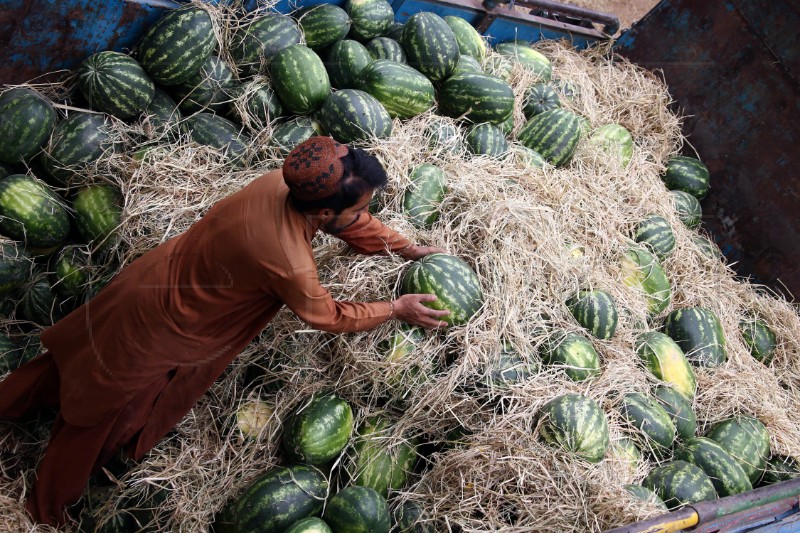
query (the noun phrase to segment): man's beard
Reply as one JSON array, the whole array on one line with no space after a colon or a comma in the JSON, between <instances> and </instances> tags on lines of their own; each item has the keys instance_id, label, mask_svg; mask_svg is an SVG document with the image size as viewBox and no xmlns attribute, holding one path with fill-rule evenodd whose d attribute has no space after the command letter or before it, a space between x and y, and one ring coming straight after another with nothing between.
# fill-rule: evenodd
<instances>
[{"instance_id":1,"label":"man's beard","mask_svg":"<svg viewBox=\"0 0 800 533\"><path fill-rule=\"evenodd\" d=\"M324 232L331 235L335 235L340 233L354 224L358 221L359 217L358 215L353 221L343 226L339 227L335 226L335 224L339 217L337 216L335 219L323 227Z\"/></svg>"}]
</instances>

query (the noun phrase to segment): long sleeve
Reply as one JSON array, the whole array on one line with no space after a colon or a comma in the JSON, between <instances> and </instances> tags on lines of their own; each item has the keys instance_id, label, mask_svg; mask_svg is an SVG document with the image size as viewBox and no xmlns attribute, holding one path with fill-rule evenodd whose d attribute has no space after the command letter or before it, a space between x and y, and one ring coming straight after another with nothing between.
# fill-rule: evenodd
<instances>
[{"instance_id":1,"label":"long sleeve","mask_svg":"<svg viewBox=\"0 0 800 533\"><path fill-rule=\"evenodd\" d=\"M358 253L365 255L383 253L390 251L395 253L412 245L411 241L399 233L386 226L369 213L363 213L354 224L335 236L348 244Z\"/></svg>"}]
</instances>

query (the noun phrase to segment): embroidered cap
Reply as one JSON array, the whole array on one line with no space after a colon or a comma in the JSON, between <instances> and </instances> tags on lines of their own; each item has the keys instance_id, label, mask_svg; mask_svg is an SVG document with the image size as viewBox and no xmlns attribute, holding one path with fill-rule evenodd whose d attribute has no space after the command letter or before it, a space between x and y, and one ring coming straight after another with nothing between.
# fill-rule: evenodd
<instances>
[{"instance_id":1,"label":"embroidered cap","mask_svg":"<svg viewBox=\"0 0 800 533\"><path fill-rule=\"evenodd\" d=\"M331 137L317 136L308 139L295 147L285 159L282 172L284 179L292 194L299 200L308 201L317 200L331 196L336 192L336 187L343 176L344 170L343 164L340 158L348 153L348 147L339 143Z\"/></svg>"}]
</instances>

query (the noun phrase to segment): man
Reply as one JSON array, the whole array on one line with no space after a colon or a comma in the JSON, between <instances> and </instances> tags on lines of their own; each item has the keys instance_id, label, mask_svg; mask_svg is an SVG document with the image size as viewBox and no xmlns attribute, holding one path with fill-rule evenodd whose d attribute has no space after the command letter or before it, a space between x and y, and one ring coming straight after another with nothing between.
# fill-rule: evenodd
<instances>
[{"instance_id":1,"label":"man","mask_svg":"<svg viewBox=\"0 0 800 533\"><path fill-rule=\"evenodd\" d=\"M262 331L284 304L314 328L335 333L369 330L391 318L429 328L446 325L439 319L448 312L429 309L422 302L436 300L433 295L405 295L392 302L356 303L335 301L320 284L310 242L318 229L337 236L361 254L395 253L414 260L441 249L416 246L372 217L367 210L373 192L386 184L386 173L378 160L359 149L349 148L328 137L314 137L295 148L285 160L283 168L267 173L219 203L186 232L153 249L122 270L96 297L42 333L41 340L48 351L12 373L0 385L0 418L15 419L38 407L59 407L46 453L37 468L37 481L26 507L37 522L57 525L66 522L65 506L79 499L90 476L122 449L138 460L175 426L250 341Z\"/></svg>"}]
</instances>

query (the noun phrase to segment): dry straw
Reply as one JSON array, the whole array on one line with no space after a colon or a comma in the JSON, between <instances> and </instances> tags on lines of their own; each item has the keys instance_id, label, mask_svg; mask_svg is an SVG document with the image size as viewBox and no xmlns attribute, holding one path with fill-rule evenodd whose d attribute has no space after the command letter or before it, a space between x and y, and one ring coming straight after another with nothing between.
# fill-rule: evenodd
<instances>
[{"instance_id":1,"label":"dry straw","mask_svg":"<svg viewBox=\"0 0 800 533\"><path fill-rule=\"evenodd\" d=\"M649 391L659 383L641 365L635 352L635 337L642 327L657 327L671 309L701 304L718 314L728 339L728 362L719 369L697 371L699 388L694 404L702 433L713 423L740 412L756 416L768 427L773 451L800 458L800 398L798 394L800 320L792 306L739 279L724 263L706 258L690 239L692 232L681 224L659 176L668 157L681 150L680 119L669 111L670 94L657 76L622 60L610 61L601 49L577 53L567 43L545 42L536 47L553 61L554 76L576 88L576 95L562 104L587 118L592 128L617 122L631 131L636 145L628 168L584 141L571 164L562 169L525 167L513 158L493 159L433 148L428 141L433 121L456 122L430 113L396 125L391 139L370 142L367 148L387 167L391 181L381 197L380 220L422 244L443 247L469 262L481 278L486 304L467 326L429 333L407 361L387 362L379 344L397 331L398 323L386 323L369 332L334 335L311 330L288 311L282 311L165 440L142 460L115 475L112 494L96 513L102 521L166 488L156 526L162 531L204 531L222 507L269 467L285 463L280 448L281 421L316 390L335 390L352 404L358 422L379 411L393 420L392 443L415 436L425 442L421 464L405 489L392 495L393 505L407 499L419 503L438 531L596 531L653 516L659 509L630 498L621 485L640 482L656 461L646 456L638 465L628 462L614 444L630 433L618 412L622 394ZM281 162L255 142L249 165L233 172L215 152L180 136L174 143L161 143L143 158L133 159L127 152L99 162L95 175L110 176L126 194L117 264L121 265L187 228L213 204ZM613 296L621 312L618 333L608 341L594 340L603 369L595 379L575 384L560 369L543 366L538 353L546 326L581 332L563 302L582 288L601 288ZM536 414L544 403L564 393L582 393L597 401L608 416L612 445L604 461L593 466L538 440ZM644 296L623 283L620 261L635 223L650 214L662 215L672 225L678 245L663 265L674 289L672 306L656 318L647 316ZM393 298L407 263L398 257L359 257L334 238L319 235L314 243L321 279L336 298L361 302ZM1 427L0 448L3 452L0 506L0 529L35 531L20 508L33 479L33 458L42 450L47 430L35 425ZM420 163L435 163L446 172L449 190L441 206L441 219L429 230L416 229L404 216L401 207L410 171ZM754 315L768 321L781 342L770 367L751 358L737 330L740 317ZM504 340L540 370L522 383L500 388L486 382ZM257 438L244 438L234 425L237 406L259 397L274 406L273 417ZM515 65L511 80L518 98L536 77ZM346 482L332 470L332 487ZM524 119L518 101L516 131ZM121 135L135 136L120 124Z\"/></svg>"}]
</instances>

